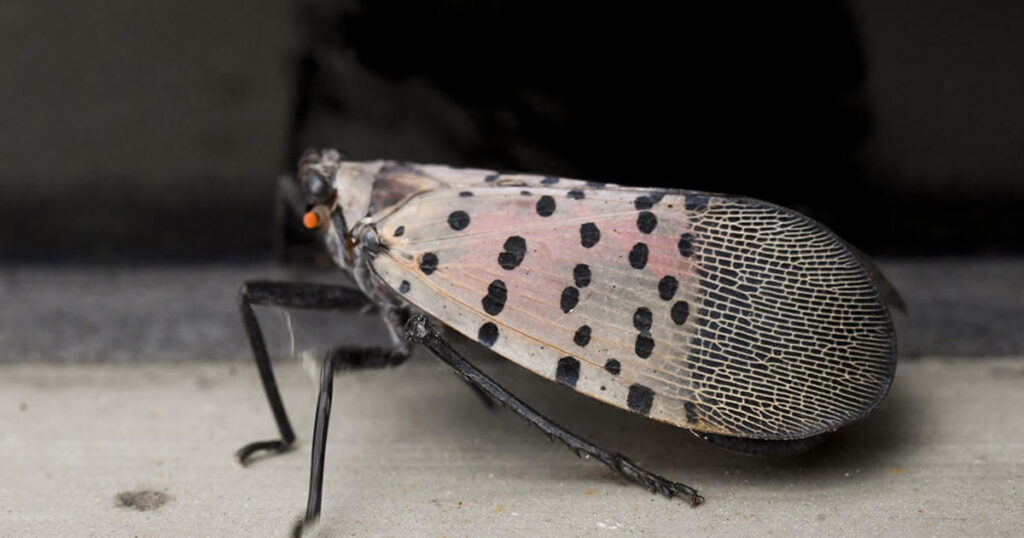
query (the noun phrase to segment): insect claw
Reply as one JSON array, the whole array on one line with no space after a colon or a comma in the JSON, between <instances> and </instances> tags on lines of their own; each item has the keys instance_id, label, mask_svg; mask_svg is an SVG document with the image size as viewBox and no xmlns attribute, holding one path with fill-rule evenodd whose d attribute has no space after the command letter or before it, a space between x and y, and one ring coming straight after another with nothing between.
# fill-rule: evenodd
<instances>
[{"instance_id":1,"label":"insect claw","mask_svg":"<svg viewBox=\"0 0 1024 538\"><path fill-rule=\"evenodd\" d=\"M691 508L696 508L703 504L705 501L704 497L696 493L690 494L690 502Z\"/></svg>"},{"instance_id":2,"label":"insect claw","mask_svg":"<svg viewBox=\"0 0 1024 538\"><path fill-rule=\"evenodd\" d=\"M259 441L248 444L236 451L235 458L241 466L246 467L251 462L250 457L255 453L265 450L274 453L282 453L292 449L292 444L283 440L273 440L271 441Z\"/></svg>"}]
</instances>

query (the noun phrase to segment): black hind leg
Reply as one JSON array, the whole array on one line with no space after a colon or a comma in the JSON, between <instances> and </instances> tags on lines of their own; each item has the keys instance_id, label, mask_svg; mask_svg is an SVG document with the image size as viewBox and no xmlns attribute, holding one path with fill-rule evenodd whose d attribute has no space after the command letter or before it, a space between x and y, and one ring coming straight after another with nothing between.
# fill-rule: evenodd
<instances>
[{"instance_id":1,"label":"black hind leg","mask_svg":"<svg viewBox=\"0 0 1024 538\"><path fill-rule=\"evenodd\" d=\"M534 410L467 361L450 346L428 322L424 316L416 316L409 321L406 327L406 336L412 341L421 343L440 359L453 368L468 381L477 386L492 399L504 405L540 429L551 438L557 439L566 445L579 456L586 454L599 460L621 476L641 484L653 492L658 492L669 497L685 496L694 508L705 500L692 488L684 484L671 481L638 466L621 454L609 452L575 435Z\"/></svg>"}]
</instances>

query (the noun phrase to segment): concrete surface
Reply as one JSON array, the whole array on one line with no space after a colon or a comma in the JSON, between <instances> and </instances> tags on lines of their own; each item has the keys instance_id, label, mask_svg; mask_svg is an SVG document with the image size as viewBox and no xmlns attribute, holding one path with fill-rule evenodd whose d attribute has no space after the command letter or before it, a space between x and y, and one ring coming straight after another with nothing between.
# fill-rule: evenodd
<instances>
[{"instance_id":1,"label":"concrete surface","mask_svg":"<svg viewBox=\"0 0 1024 538\"><path fill-rule=\"evenodd\" d=\"M611 475L601 464L577 459L505 411L487 411L462 383L440 365L421 358L395 370L344 374L337 379L327 464L324 518L315 535L442 536L707 536L1018 536L1024 519L1021 481L1024 473L1024 362L1019 358L952 360L930 358L902 363L892 394L875 415L845 430L810 454L790 459L762 460L722 452L686 433L593 402L502 362L487 368L553 417L654 469L699 488L708 502L694 511L683 502L656 497ZM7 536L283 536L305 505L313 398L311 380L293 364L278 365L287 402L301 439L297 450L240 468L231 453L243 443L276 433L251 363L70 366L22 364L0 366L0 534ZM147 512L120 506L119 493L155 491L170 496L168 503Z\"/></svg>"}]
</instances>

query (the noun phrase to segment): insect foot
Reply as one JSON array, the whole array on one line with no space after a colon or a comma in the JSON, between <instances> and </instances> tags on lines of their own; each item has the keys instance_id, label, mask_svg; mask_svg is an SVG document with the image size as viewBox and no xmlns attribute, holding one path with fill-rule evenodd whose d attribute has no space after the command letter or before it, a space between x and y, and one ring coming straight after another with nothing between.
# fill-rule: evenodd
<instances>
[{"instance_id":1,"label":"insect foot","mask_svg":"<svg viewBox=\"0 0 1024 538\"><path fill-rule=\"evenodd\" d=\"M704 503L704 497L691 487L681 483L671 481L643 469L621 454L613 454L613 460L609 466L624 476L641 483L653 493L659 493L670 498L681 496L687 497L692 508L696 508Z\"/></svg>"},{"instance_id":2,"label":"insect foot","mask_svg":"<svg viewBox=\"0 0 1024 538\"><path fill-rule=\"evenodd\" d=\"M312 528L317 522L319 518L315 517L313 518L300 518L293 527L291 535L292 538L300 538L306 530Z\"/></svg>"},{"instance_id":3,"label":"insect foot","mask_svg":"<svg viewBox=\"0 0 1024 538\"><path fill-rule=\"evenodd\" d=\"M236 451L235 456L240 465L247 466L250 462L249 458L255 453L261 451L266 451L279 454L289 451L293 447L292 442L281 440L272 440L270 441L259 441L248 444Z\"/></svg>"}]
</instances>

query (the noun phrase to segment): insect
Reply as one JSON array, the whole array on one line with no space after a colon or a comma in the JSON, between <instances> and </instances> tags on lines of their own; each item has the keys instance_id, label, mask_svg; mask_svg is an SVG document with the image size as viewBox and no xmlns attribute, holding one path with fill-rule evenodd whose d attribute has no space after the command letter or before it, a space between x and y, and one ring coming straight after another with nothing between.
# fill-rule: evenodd
<instances>
[{"instance_id":1,"label":"insect","mask_svg":"<svg viewBox=\"0 0 1024 538\"><path fill-rule=\"evenodd\" d=\"M240 296L241 313L282 439L247 444L237 454L242 462L259 450L283 451L296 439L282 404L252 304L352 310L375 307L392 333L393 349L349 347L332 350L324 359L314 437L309 502L295 534L319 516L325 445L334 368L391 366L403 362L416 342L447 363L488 398L505 405L580 454L590 455L624 476L666 496L684 496L694 507L704 501L695 489L648 472L621 455L597 447L548 420L475 368L449 346L434 325L447 326L527 369L605 403L689 430L713 443L744 452L776 453L799 449L813 439L869 414L886 395L895 371L895 337L886 298L898 298L868 259L821 225L793 211L750 198L691 191L653 190L543 176L384 161L346 162L336 150L304 154L298 176L306 227L319 231L333 260L354 277L359 289L317 284L256 281L244 284Z\"/></svg>"}]
</instances>

